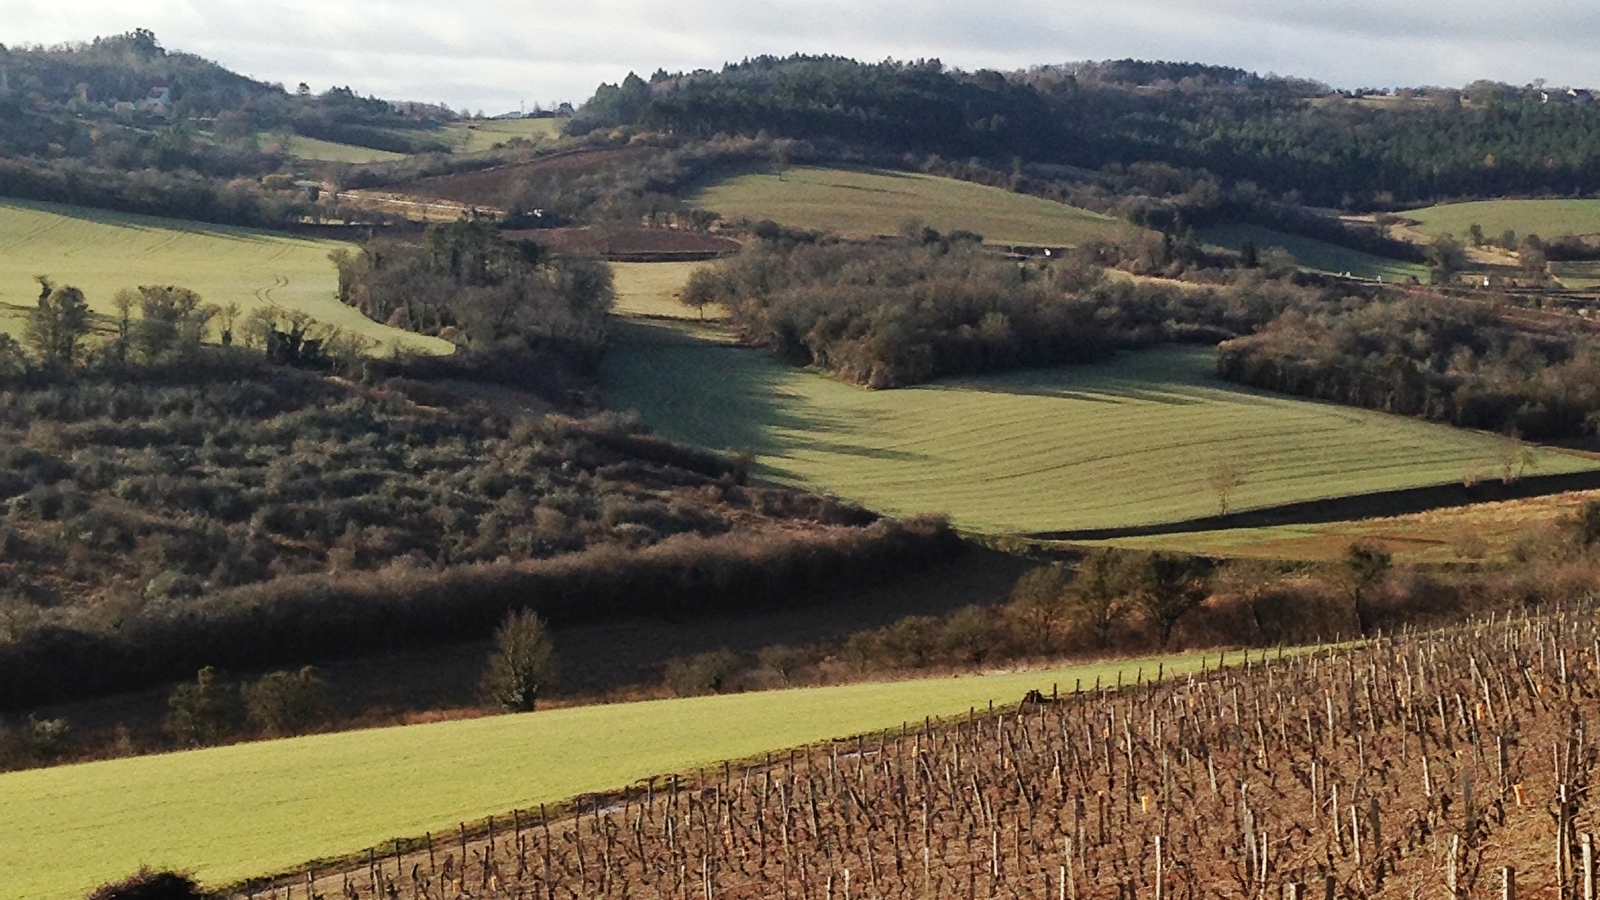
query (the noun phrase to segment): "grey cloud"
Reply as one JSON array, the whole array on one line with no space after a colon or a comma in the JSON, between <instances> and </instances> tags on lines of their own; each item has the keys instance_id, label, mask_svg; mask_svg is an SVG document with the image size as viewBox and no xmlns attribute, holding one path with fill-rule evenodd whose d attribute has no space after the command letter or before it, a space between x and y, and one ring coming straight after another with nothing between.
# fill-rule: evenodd
<instances>
[{"instance_id":1,"label":"grey cloud","mask_svg":"<svg viewBox=\"0 0 1600 900\"><path fill-rule=\"evenodd\" d=\"M1346 86L1462 83L1482 77L1521 83L1543 76L1554 83L1590 84L1600 57L1587 38L1600 27L1600 9L1547 0L1532 0L1513 7L1481 0L1357 0L1332 5L1322 0L1122 0L1118 3L1047 0L889 0L753 0L598 0L590 3L406 0L8 0L0 10L0 42L55 42L149 26L171 47L198 52L256 77L291 84L304 80L318 89L348 83L360 92L495 110L514 108L522 100L584 99L601 80L615 81L631 70L714 68L727 61L763 53L830 52L864 59L937 57L962 68L1015 68L1074 59L1131 57L1193 60L1315 78Z\"/></svg>"}]
</instances>

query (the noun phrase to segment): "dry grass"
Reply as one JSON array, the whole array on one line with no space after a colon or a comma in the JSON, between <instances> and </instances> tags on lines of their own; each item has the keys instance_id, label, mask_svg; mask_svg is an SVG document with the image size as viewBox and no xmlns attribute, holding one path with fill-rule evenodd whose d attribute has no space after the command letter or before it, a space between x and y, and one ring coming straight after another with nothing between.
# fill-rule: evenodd
<instances>
[{"instance_id":1,"label":"dry grass","mask_svg":"<svg viewBox=\"0 0 1600 900\"><path fill-rule=\"evenodd\" d=\"M1572 516L1584 503L1600 501L1600 491L1587 491L1437 510L1418 514L1322 524L1279 526L1132 538L1090 543L1085 546L1104 544L1137 549L1161 549L1215 556L1326 561L1342 558L1351 543L1362 541L1376 545L1393 554L1397 561L1421 564L1508 560L1521 542L1542 542L1562 519Z\"/></svg>"},{"instance_id":2,"label":"dry grass","mask_svg":"<svg viewBox=\"0 0 1600 900\"><path fill-rule=\"evenodd\" d=\"M726 317L726 311L719 306L707 307L702 316L678 299L692 271L709 264L701 262L666 262L662 263L612 263L616 300L614 309L619 315L660 319L720 319Z\"/></svg>"}]
</instances>

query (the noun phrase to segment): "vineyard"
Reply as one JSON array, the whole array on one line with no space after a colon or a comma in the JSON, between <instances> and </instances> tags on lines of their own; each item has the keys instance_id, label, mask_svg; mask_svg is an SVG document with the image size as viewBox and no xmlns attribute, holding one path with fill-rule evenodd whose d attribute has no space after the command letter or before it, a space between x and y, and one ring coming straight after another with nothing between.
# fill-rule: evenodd
<instances>
[{"instance_id":1,"label":"vineyard","mask_svg":"<svg viewBox=\"0 0 1600 900\"><path fill-rule=\"evenodd\" d=\"M237 897L450 898L783 898L788 899L977 898L1420 897L1481 896L1592 897L1594 871L1588 791L1599 748L1587 712L1600 692L1600 630L1588 611L1483 621L1447 631L1380 639L1352 648L1231 660L1200 674L1115 685L1043 685L1016 708L972 713L956 722L930 722L641 784L620 793L580 798L564 811L524 811L373 850L360 860L241 889Z\"/></svg>"}]
</instances>

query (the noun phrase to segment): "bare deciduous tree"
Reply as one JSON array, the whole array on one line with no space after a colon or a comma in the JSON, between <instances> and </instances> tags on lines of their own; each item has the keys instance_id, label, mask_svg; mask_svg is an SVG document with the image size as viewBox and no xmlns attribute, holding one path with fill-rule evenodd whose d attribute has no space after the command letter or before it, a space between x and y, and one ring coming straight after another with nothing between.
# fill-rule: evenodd
<instances>
[{"instance_id":1,"label":"bare deciduous tree","mask_svg":"<svg viewBox=\"0 0 1600 900\"><path fill-rule=\"evenodd\" d=\"M1231 500L1236 489L1243 481L1242 467L1235 460L1225 460L1216 464L1209 473L1207 481L1218 501L1219 515L1225 516L1229 513Z\"/></svg>"}]
</instances>

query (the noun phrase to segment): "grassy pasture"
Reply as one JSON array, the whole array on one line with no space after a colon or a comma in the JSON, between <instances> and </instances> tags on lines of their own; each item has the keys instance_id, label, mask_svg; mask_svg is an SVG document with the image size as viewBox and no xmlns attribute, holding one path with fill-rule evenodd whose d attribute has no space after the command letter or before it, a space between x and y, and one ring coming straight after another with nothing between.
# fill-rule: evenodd
<instances>
[{"instance_id":1,"label":"grassy pasture","mask_svg":"<svg viewBox=\"0 0 1600 900\"><path fill-rule=\"evenodd\" d=\"M695 310L681 303L678 296L692 271L708 264L703 262L667 262L663 263L611 263L616 297L614 311L623 316L674 319L695 319L699 317ZM722 314L721 309L708 307L705 311L705 319L719 318Z\"/></svg>"},{"instance_id":2,"label":"grassy pasture","mask_svg":"<svg viewBox=\"0 0 1600 900\"><path fill-rule=\"evenodd\" d=\"M1108 364L959 379L907 389L873 392L779 362L766 354L708 341L707 330L624 322L619 343L604 362L603 381L612 408L638 410L648 424L670 437L717 448L752 451L762 477L847 497L889 514L947 512L960 527L991 533L1035 532L1164 523L1215 514L1218 503L1207 481L1218 464L1233 460L1244 478L1231 499L1233 510L1458 481L1471 472L1492 471L1500 449L1499 438L1383 414L1267 394L1217 380L1208 350L1169 348L1125 356ZM1575 455L1541 450L1535 471L1551 473L1595 469L1596 462Z\"/></svg>"},{"instance_id":3,"label":"grassy pasture","mask_svg":"<svg viewBox=\"0 0 1600 900\"><path fill-rule=\"evenodd\" d=\"M1422 230L1432 234L1452 234L1465 241L1473 224L1480 225L1486 237L1498 239L1505 230L1514 230L1519 237L1531 233L1550 239L1567 234L1600 234L1600 199L1512 199L1463 202L1407 211L1403 215L1420 223Z\"/></svg>"},{"instance_id":4,"label":"grassy pasture","mask_svg":"<svg viewBox=\"0 0 1600 900\"><path fill-rule=\"evenodd\" d=\"M37 302L36 275L49 275L56 283L81 287L95 312L110 314L115 291L144 284L176 284L196 290L206 301L223 305L234 302L245 312L267 304L306 312L316 319L362 335L386 347L398 344L430 352L450 352L450 344L373 322L336 300L337 274L327 254L343 244L242 229L42 203L0 200L0 329L17 334L26 310Z\"/></svg>"},{"instance_id":5,"label":"grassy pasture","mask_svg":"<svg viewBox=\"0 0 1600 900\"><path fill-rule=\"evenodd\" d=\"M142 864L189 869L206 882L219 883L289 868L309 859L359 851L387 838L453 831L457 822L631 784L641 779L827 739L892 728L930 716L952 717L993 701L1014 704L1028 689L1072 688L1075 680L1116 682L1155 674L1155 658L1045 670L571 708L518 715L317 736L0 775L0 897L51 900L81 897L98 882L130 873ZM1172 676L1200 669L1200 655L1164 658Z\"/></svg>"},{"instance_id":6,"label":"grassy pasture","mask_svg":"<svg viewBox=\"0 0 1600 900\"><path fill-rule=\"evenodd\" d=\"M554 139L560 136L560 131L566 120L559 118L487 120L453 123L442 129L445 136L455 144L456 153L473 153L491 149L496 145L520 138L530 141Z\"/></svg>"},{"instance_id":7,"label":"grassy pasture","mask_svg":"<svg viewBox=\"0 0 1600 900\"><path fill-rule=\"evenodd\" d=\"M1508 560L1519 542L1526 540L1542 541L1542 533L1576 512L1584 503L1600 500L1600 492L1589 491L1442 509L1417 514L1332 523L1249 528L1088 542L1085 547L1101 544L1134 549L1160 549L1214 556L1321 561L1341 559L1350 544L1360 540L1382 547L1402 563L1431 564Z\"/></svg>"},{"instance_id":8,"label":"grassy pasture","mask_svg":"<svg viewBox=\"0 0 1600 900\"><path fill-rule=\"evenodd\" d=\"M338 143L297 135L290 135L284 145L284 153L303 160L359 164L393 161L404 158L404 154L354 145Z\"/></svg>"},{"instance_id":9,"label":"grassy pasture","mask_svg":"<svg viewBox=\"0 0 1600 900\"><path fill-rule=\"evenodd\" d=\"M1302 267L1335 274L1350 273L1356 277L1394 282L1411 275L1426 281L1430 273L1426 266L1387 258L1309 238L1254 225L1227 225L1201 230L1198 235L1204 244L1237 251L1247 237L1254 242L1260 251L1278 246L1291 253Z\"/></svg>"},{"instance_id":10,"label":"grassy pasture","mask_svg":"<svg viewBox=\"0 0 1600 900\"><path fill-rule=\"evenodd\" d=\"M791 227L831 231L854 238L897 234L903 221L914 217L941 231L964 229L982 234L989 243L1046 246L1075 246L1093 238L1113 238L1133 231L1133 227L1116 219L1044 199L968 182L916 173L811 167L788 168L782 176L770 173L744 174L707 187L691 197L691 202L729 218L770 219Z\"/></svg>"}]
</instances>

